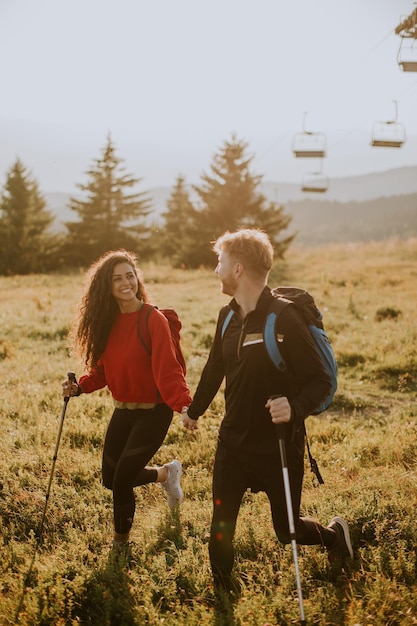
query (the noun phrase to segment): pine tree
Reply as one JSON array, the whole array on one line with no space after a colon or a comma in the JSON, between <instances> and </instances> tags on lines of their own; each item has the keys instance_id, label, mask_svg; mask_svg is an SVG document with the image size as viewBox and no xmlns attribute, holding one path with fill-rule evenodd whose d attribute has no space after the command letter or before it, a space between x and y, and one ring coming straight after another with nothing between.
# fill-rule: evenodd
<instances>
[{"instance_id":1,"label":"pine tree","mask_svg":"<svg viewBox=\"0 0 417 626\"><path fill-rule=\"evenodd\" d=\"M231 141L225 141L219 152L214 155L209 174L202 174L202 183L194 188L200 199L200 205L196 216L194 233L196 245L199 251L199 264L213 264L215 259L211 250L211 242L226 231L233 231L239 228L259 228L266 231L274 245L276 255L281 258L294 236L288 236L284 239L278 240L278 235L289 226L292 218L284 213L284 207L269 201L258 189L263 177L251 172L252 157L247 154L248 144L232 135Z\"/></svg>"},{"instance_id":2,"label":"pine tree","mask_svg":"<svg viewBox=\"0 0 417 626\"><path fill-rule=\"evenodd\" d=\"M186 185L184 176L179 175L168 199L166 204L168 211L162 214L165 220L165 224L162 229L161 246L162 255L169 258L174 266L181 267L187 267L193 264L193 255L195 254L194 243L194 227L196 211L190 199L189 192Z\"/></svg>"},{"instance_id":3,"label":"pine tree","mask_svg":"<svg viewBox=\"0 0 417 626\"><path fill-rule=\"evenodd\" d=\"M39 190L38 184L25 167L18 157L14 164L7 173L5 185L0 200L0 236L2 242L0 256L0 274L24 274L43 271L49 269L51 265L51 256L56 250L56 238L49 229L55 219L46 206L46 202Z\"/></svg>"},{"instance_id":4,"label":"pine tree","mask_svg":"<svg viewBox=\"0 0 417 626\"><path fill-rule=\"evenodd\" d=\"M87 194L87 199L70 198L69 207L78 214L80 221L66 223L68 234L65 246L66 256L73 264L89 264L105 252L111 249L126 248L132 250L139 249L142 260L146 255L150 230L146 223L146 218L150 211L152 203L146 192L128 192L143 179L126 174L122 159L118 157L110 135L108 135L101 157L94 160L93 166L86 172L89 178L88 183L76 185L79 189Z\"/></svg>"}]
</instances>

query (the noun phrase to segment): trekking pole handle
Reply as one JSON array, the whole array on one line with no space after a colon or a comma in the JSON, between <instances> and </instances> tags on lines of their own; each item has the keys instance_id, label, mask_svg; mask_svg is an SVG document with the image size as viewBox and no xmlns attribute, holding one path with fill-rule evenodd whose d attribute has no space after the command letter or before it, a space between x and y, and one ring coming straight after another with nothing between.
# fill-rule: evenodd
<instances>
[{"instance_id":1,"label":"trekking pole handle","mask_svg":"<svg viewBox=\"0 0 417 626\"><path fill-rule=\"evenodd\" d=\"M69 371L67 374L68 379L71 383L75 383L78 387L78 382L77 382L75 373L73 371ZM69 395L64 397L64 401L66 404L69 400L71 396Z\"/></svg>"},{"instance_id":2,"label":"trekking pole handle","mask_svg":"<svg viewBox=\"0 0 417 626\"><path fill-rule=\"evenodd\" d=\"M275 428L276 435L278 439L284 439L285 437L286 428L286 424L282 423L283 424L274 424ZM284 397L283 394L275 394L270 396L269 397L270 400L273 400L277 398Z\"/></svg>"},{"instance_id":3,"label":"trekking pole handle","mask_svg":"<svg viewBox=\"0 0 417 626\"><path fill-rule=\"evenodd\" d=\"M69 371L67 374L67 376L70 381L75 383L78 384L77 382L75 373L73 371Z\"/></svg>"}]
</instances>

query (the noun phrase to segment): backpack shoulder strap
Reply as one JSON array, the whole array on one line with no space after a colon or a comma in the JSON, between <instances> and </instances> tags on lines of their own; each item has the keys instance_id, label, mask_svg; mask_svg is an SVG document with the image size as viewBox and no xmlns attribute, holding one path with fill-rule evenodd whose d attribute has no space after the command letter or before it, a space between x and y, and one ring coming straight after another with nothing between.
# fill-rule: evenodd
<instances>
[{"instance_id":1,"label":"backpack shoulder strap","mask_svg":"<svg viewBox=\"0 0 417 626\"><path fill-rule=\"evenodd\" d=\"M152 311L157 307L153 305L144 302L139 310L138 321L138 335L147 353L151 354L150 336L148 327L149 321L149 317Z\"/></svg>"},{"instance_id":2,"label":"backpack shoulder strap","mask_svg":"<svg viewBox=\"0 0 417 626\"><path fill-rule=\"evenodd\" d=\"M290 300L280 296L275 296L269 308L265 322L264 331L264 342L267 352L275 366L281 371L285 371L286 366L278 345L279 340L276 333L276 323L279 316L286 306L293 304Z\"/></svg>"},{"instance_id":3,"label":"backpack shoulder strap","mask_svg":"<svg viewBox=\"0 0 417 626\"><path fill-rule=\"evenodd\" d=\"M225 318L223 322L221 333L221 338L223 339L225 333L230 321L234 314L234 312L232 308L231 307Z\"/></svg>"},{"instance_id":4,"label":"backpack shoulder strap","mask_svg":"<svg viewBox=\"0 0 417 626\"><path fill-rule=\"evenodd\" d=\"M183 371L184 375L186 374L186 363L184 355L182 349L180 339L180 333L182 325L177 312L172 308L165 308L163 309L159 309L164 315L168 322L177 360L180 364Z\"/></svg>"}]
</instances>

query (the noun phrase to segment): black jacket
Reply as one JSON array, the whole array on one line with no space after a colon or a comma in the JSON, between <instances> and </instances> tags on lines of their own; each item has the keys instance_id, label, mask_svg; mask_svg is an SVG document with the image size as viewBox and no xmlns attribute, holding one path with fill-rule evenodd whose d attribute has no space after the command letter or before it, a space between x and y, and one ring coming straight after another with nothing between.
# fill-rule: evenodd
<instances>
[{"instance_id":1,"label":"black jacket","mask_svg":"<svg viewBox=\"0 0 417 626\"><path fill-rule=\"evenodd\" d=\"M213 343L192 403L188 411L189 417L196 419L205 412L219 389L224 377L226 377L225 394L225 415L220 428L219 437L227 448L250 452L267 453L276 449L275 433L269 410L264 406L271 395L287 396L291 406L291 419L292 431L303 431L302 426L305 418L321 404L331 388L331 380L322 363L309 330L294 306L287 306L280 315L277 330L283 337L280 349L290 372L289 376L280 372L272 363L263 342L263 333L266 317L273 297L269 287L265 287L254 310L243 321L238 312L239 307L234 299L220 311ZM224 320L231 307L235 311L222 340L221 333Z\"/></svg>"}]
</instances>

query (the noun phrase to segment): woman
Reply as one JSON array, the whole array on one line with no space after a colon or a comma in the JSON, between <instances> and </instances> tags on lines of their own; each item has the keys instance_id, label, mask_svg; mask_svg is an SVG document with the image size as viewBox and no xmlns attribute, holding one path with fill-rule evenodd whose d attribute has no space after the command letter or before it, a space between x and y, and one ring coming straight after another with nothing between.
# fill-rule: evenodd
<instances>
[{"instance_id":1,"label":"woman","mask_svg":"<svg viewBox=\"0 0 417 626\"><path fill-rule=\"evenodd\" d=\"M134 255L124 250L107 252L91 266L78 314L73 327L74 344L85 361L88 371L78 382L67 380L63 383L63 395L67 397L88 393L107 386L112 394L115 408L107 430L103 449L102 474L104 487L113 490L114 518L114 545L127 544L135 512L134 487L154 482L161 483L166 492L168 504L172 510L182 501L183 494L180 484L181 464L177 459L160 467L151 468L146 466L162 444L173 417L173 411L181 412L183 407L191 405L191 397L182 369L176 357L168 321L158 309L152 309L148 322L151 345L150 354L138 336L138 317L140 308L149 299Z\"/></svg>"}]
</instances>

